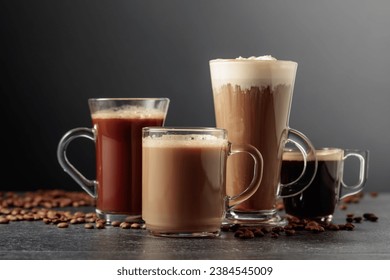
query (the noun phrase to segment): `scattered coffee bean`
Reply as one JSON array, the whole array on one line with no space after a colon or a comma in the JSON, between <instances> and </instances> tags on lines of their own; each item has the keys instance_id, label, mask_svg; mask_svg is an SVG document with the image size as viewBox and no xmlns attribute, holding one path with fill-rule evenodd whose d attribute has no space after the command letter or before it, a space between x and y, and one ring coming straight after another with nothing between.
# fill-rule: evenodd
<instances>
[{"instance_id":1,"label":"scattered coffee bean","mask_svg":"<svg viewBox=\"0 0 390 280\"><path fill-rule=\"evenodd\" d=\"M253 232L255 237L264 237L265 235L265 233L260 229L255 229Z\"/></svg>"},{"instance_id":2,"label":"scattered coffee bean","mask_svg":"<svg viewBox=\"0 0 390 280\"><path fill-rule=\"evenodd\" d=\"M349 231L350 231L354 230L355 226L351 223L347 223L346 225L345 223L345 229Z\"/></svg>"},{"instance_id":3,"label":"scattered coffee bean","mask_svg":"<svg viewBox=\"0 0 390 280\"><path fill-rule=\"evenodd\" d=\"M242 230L237 230L234 232L234 236L237 237L239 237L243 235L244 233L244 231Z\"/></svg>"},{"instance_id":4,"label":"scattered coffee bean","mask_svg":"<svg viewBox=\"0 0 390 280\"><path fill-rule=\"evenodd\" d=\"M365 219L369 221L375 222L379 219L378 218L375 214L371 213L364 213L363 215L364 219Z\"/></svg>"},{"instance_id":5,"label":"scattered coffee bean","mask_svg":"<svg viewBox=\"0 0 390 280\"><path fill-rule=\"evenodd\" d=\"M370 196L375 198L376 197L378 196L378 192L370 192Z\"/></svg>"},{"instance_id":6,"label":"scattered coffee bean","mask_svg":"<svg viewBox=\"0 0 390 280\"><path fill-rule=\"evenodd\" d=\"M353 222L358 223L362 223L360 222L364 219L362 218L364 217L358 216L353 218Z\"/></svg>"},{"instance_id":7,"label":"scattered coffee bean","mask_svg":"<svg viewBox=\"0 0 390 280\"><path fill-rule=\"evenodd\" d=\"M340 229L338 225L334 224L330 223L332 224L330 224L325 228L332 231L338 231Z\"/></svg>"},{"instance_id":8,"label":"scattered coffee bean","mask_svg":"<svg viewBox=\"0 0 390 280\"><path fill-rule=\"evenodd\" d=\"M84 225L84 228L87 229L93 229L94 227L94 225L90 223L88 223Z\"/></svg>"},{"instance_id":9,"label":"scattered coffee bean","mask_svg":"<svg viewBox=\"0 0 390 280\"><path fill-rule=\"evenodd\" d=\"M131 226L132 229L140 229L141 228L141 224L137 223L132 223Z\"/></svg>"},{"instance_id":10,"label":"scattered coffee bean","mask_svg":"<svg viewBox=\"0 0 390 280\"><path fill-rule=\"evenodd\" d=\"M57 224L57 227L60 228L68 228L68 223L64 222L61 222Z\"/></svg>"},{"instance_id":11,"label":"scattered coffee bean","mask_svg":"<svg viewBox=\"0 0 390 280\"><path fill-rule=\"evenodd\" d=\"M96 222L96 228L99 229L104 229L105 228L105 224L101 222Z\"/></svg>"},{"instance_id":12,"label":"scattered coffee bean","mask_svg":"<svg viewBox=\"0 0 390 280\"><path fill-rule=\"evenodd\" d=\"M9 219L8 219L4 217L0 217L0 224L8 224L9 223Z\"/></svg>"},{"instance_id":13,"label":"scattered coffee bean","mask_svg":"<svg viewBox=\"0 0 390 280\"><path fill-rule=\"evenodd\" d=\"M287 229L286 231L285 229L285 234L288 236L296 235L294 234L296 233L295 230L291 229Z\"/></svg>"},{"instance_id":14,"label":"scattered coffee bean","mask_svg":"<svg viewBox=\"0 0 390 280\"><path fill-rule=\"evenodd\" d=\"M112 221L111 224L111 226L115 227L119 227L121 223L120 221Z\"/></svg>"},{"instance_id":15,"label":"scattered coffee bean","mask_svg":"<svg viewBox=\"0 0 390 280\"><path fill-rule=\"evenodd\" d=\"M120 228L125 229L130 229L131 228L131 224L128 222L124 222L120 223Z\"/></svg>"}]
</instances>

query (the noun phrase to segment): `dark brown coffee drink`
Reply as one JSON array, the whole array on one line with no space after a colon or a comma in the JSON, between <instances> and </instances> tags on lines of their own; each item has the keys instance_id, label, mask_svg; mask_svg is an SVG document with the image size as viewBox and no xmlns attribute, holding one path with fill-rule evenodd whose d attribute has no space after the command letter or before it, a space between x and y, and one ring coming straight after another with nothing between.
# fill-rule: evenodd
<instances>
[{"instance_id":1,"label":"dark brown coffee drink","mask_svg":"<svg viewBox=\"0 0 390 280\"><path fill-rule=\"evenodd\" d=\"M241 86L232 84L227 84L214 90L214 101L217 126L228 130L228 137L231 142L240 143L248 143L256 147L262 154L264 161L264 170L262 182L257 192L248 200L235 207L236 210L245 211L270 210L275 209L277 190L279 185L281 162L281 154L279 152L287 137L287 124L292 94L292 89L291 85L280 84L275 86L252 86L249 88L242 88ZM227 177L227 193L230 195L242 192L244 187L248 185L252 178L253 170L253 162L249 156L241 155L237 155L228 162Z\"/></svg>"},{"instance_id":2,"label":"dark brown coffee drink","mask_svg":"<svg viewBox=\"0 0 390 280\"><path fill-rule=\"evenodd\" d=\"M225 177L228 143L226 139L201 139L202 135L166 135L161 137L147 137L143 139L143 190L142 217L146 223L147 229L158 235L181 233L219 232L225 208L224 199L226 194L225 185Z\"/></svg>"},{"instance_id":3,"label":"dark brown coffee drink","mask_svg":"<svg viewBox=\"0 0 390 280\"><path fill-rule=\"evenodd\" d=\"M98 185L97 188L97 199L96 206L98 211L107 212L114 214L141 215L142 201L142 170L141 166L142 154L142 128L148 126L162 126L164 119L164 114L159 112L143 114L135 110L133 111L118 111L98 112L92 115L93 124L96 131L96 173Z\"/></svg>"},{"instance_id":4,"label":"dark brown coffee drink","mask_svg":"<svg viewBox=\"0 0 390 280\"><path fill-rule=\"evenodd\" d=\"M302 193L291 197L285 198L283 200L286 213L301 218L305 218L323 220L327 220L329 216L333 215L339 196L342 172L343 154L343 150L335 149L329 150L321 150L317 151L318 166L316 175L309 187L305 189ZM300 176L304 164L302 156L299 152L284 152L281 176L282 183L292 182ZM313 168L314 161L307 161L308 168ZM301 182L306 184L311 178L304 178Z\"/></svg>"}]
</instances>

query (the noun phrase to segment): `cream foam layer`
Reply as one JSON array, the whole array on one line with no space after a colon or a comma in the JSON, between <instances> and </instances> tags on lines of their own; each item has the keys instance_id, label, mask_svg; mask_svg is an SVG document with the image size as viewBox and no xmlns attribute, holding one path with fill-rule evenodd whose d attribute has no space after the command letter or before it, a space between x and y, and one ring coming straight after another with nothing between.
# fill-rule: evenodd
<instances>
[{"instance_id":1,"label":"cream foam layer","mask_svg":"<svg viewBox=\"0 0 390 280\"><path fill-rule=\"evenodd\" d=\"M277 60L276 58L266 55L268 56L251 57L247 58L239 57L235 59L214 59L209 62L213 88L217 88L227 84L238 85L244 88L249 88L253 86L264 86L271 85L275 86L278 84L293 85L298 64L292 61Z\"/></svg>"},{"instance_id":2,"label":"cream foam layer","mask_svg":"<svg viewBox=\"0 0 390 280\"><path fill-rule=\"evenodd\" d=\"M322 149L316 150L316 156L318 161L335 161L342 160L344 155L344 151L342 149L338 149L334 148L336 149ZM291 151L287 152L283 152L283 160L294 161L304 160L303 159L303 157L301 153L297 151Z\"/></svg>"},{"instance_id":3,"label":"cream foam layer","mask_svg":"<svg viewBox=\"0 0 390 280\"><path fill-rule=\"evenodd\" d=\"M121 106L123 107L114 108L103 110L98 111L92 114L92 118L108 119L115 118L122 118L126 119L130 118L133 119L138 118L136 119L153 118L164 118L165 116L165 112L157 109L153 109L137 106Z\"/></svg>"},{"instance_id":4,"label":"cream foam layer","mask_svg":"<svg viewBox=\"0 0 390 280\"><path fill-rule=\"evenodd\" d=\"M204 147L210 148L215 147L228 146L228 140L220 138L210 135L205 135L190 134L186 135L164 135L160 137L156 137L150 136L143 138L143 146L146 147Z\"/></svg>"}]
</instances>

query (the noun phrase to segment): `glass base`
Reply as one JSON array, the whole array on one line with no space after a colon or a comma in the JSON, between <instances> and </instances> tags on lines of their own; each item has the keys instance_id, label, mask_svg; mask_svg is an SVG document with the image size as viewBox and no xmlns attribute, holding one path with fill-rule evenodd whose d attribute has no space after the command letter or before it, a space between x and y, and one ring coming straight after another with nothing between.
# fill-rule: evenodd
<instances>
[{"instance_id":1,"label":"glass base","mask_svg":"<svg viewBox=\"0 0 390 280\"><path fill-rule=\"evenodd\" d=\"M218 230L214 232L165 232L161 231L149 230L150 233L155 236L164 237L186 238L212 238L217 237L219 236L221 231L219 230Z\"/></svg>"},{"instance_id":2,"label":"glass base","mask_svg":"<svg viewBox=\"0 0 390 280\"><path fill-rule=\"evenodd\" d=\"M132 222L143 223L143 221L141 217L141 215L129 215L125 214L109 213L104 212L98 209L96 209L97 218L105 220L108 225L112 223L111 222L115 221L126 222Z\"/></svg>"},{"instance_id":3,"label":"glass base","mask_svg":"<svg viewBox=\"0 0 390 280\"><path fill-rule=\"evenodd\" d=\"M271 227L284 226L288 224L287 220L278 215L276 210L252 211L245 212L241 211L229 210L226 214L225 218L223 222L224 225L232 225L237 224L241 226L258 226Z\"/></svg>"}]
</instances>

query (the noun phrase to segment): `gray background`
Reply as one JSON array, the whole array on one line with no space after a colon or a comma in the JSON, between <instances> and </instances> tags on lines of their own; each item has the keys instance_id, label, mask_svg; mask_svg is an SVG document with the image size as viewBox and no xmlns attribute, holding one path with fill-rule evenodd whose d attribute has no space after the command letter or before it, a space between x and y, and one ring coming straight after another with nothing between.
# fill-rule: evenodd
<instances>
[{"instance_id":1,"label":"gray background","mask_svg":"<svg viewBox=\"0 0 390 280\"><path fill-rule=\"evenodd\" d=\"M303 131L317 146L369 149L371 153L368 190L387 191L390 179L389 159L390 78L390 2L386 0L364 0L224 1L207 0L195 1L54 1L0 0L0 109L4 120L1 131L1 157L2 165L0 190L22 190L38 188L80 189L59 166L56 157L57 144L63 134L71 128L91 125L87 102L89 97L169 97L171 101L166 125L191 126L215 126L208 60L212 59L270 54L280 59L293 60L299 63L289 126ZM77 167L89 177L94 177L94 145L86 139L72 145L69 156Z\"/></svg>"}]
</instances>

